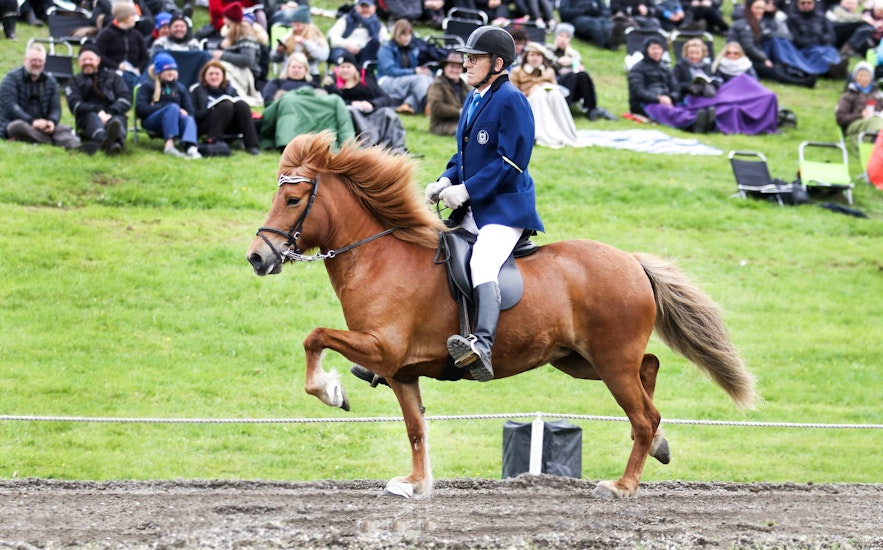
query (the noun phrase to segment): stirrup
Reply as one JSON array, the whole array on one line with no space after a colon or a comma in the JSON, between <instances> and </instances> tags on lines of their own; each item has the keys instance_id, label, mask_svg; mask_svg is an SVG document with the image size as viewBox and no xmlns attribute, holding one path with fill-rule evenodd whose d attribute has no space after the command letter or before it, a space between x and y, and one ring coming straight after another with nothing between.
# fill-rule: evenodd
<instances>
[{"instance_id":1,"label":"stirrup","mask_svg":"<svg viewBox=\"0 0 883 550\"><path fill-rule=\"evenodd\" d=\"M466 338L459 335L453 335L447 341L447 346L449 353L454 360L454 365L459 368L469 368L471 374L474 379L481 382L485 382L493 379L493 370L489 357L476 348L477 339L473 334Z\"/></svg>"},{"instance_id":2,"label":"stirrup","mask_svg":"<svg viewBox=\"0 0 883 550\"><path fill-rule=\"evenodd\" d=\"M384 385L389 386L389 385L385 378L378 375L372 371L358 364L353 364L350 369L350 372L356 377L369 383L373 389L380 385Z\"/></svg>"}]
</instances>

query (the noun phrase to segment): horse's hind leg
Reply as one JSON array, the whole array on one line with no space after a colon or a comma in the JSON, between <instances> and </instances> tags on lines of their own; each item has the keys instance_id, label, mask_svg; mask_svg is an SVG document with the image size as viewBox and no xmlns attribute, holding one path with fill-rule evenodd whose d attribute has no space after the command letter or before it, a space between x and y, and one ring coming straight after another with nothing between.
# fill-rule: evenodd
<instances>
[{"instance_id":1,"label":"horse's hind leg","mask_svg":"<svg viewBox=\"0 0 883 550\"><path fill-rule=\"evenodd\" d=\"M652 354L645 354L641 366L640 374L642 386L652 402L654 395L657 375L660 365L658 358ZM669 445L663 434L663 430L660 425L656 430L649 454L663 464L668 464L670 461L670 456Z\"/></svg>"},{"instance_id":2,"label":"horse's hind leg","mask_svg":"<svg viewBox=\"0 0 883 550\"><path fill-rule=\"evenodd\" d=\"M655 379L655 371L652 359L647 361L645 355L638 366L636 359L610 358L596 361L603 379L611 393L629 418L632 429L633 445L622 477L615 481L602 481L596 486L595 494L599 496L615 498L632 496L637 490L645 462L654 441L654 436L660 421L660 416L644 386L644 379L641 375L642 371L646 371L648 382ZM623 357L628 357L628 353L623 353Z\"/></svg>"}]
</instances>

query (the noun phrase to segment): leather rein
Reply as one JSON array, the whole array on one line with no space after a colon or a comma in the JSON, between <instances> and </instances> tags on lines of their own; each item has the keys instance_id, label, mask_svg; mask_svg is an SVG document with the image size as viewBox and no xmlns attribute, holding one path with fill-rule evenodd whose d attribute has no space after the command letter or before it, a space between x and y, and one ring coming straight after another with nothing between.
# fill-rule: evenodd
<instances>
[{"instance_id":1,"label":"leather rein","mask_svg":"<svg viewBox=\"0 0 883 550\"><path fill-rule=\"evenodd\" d=\"M281 262L290 261L297 261L306 262L330 259L364 244L393 233L397 228L391 228L338 249L333 249L313 255L304 255L297 242L303 229L304 222L310 212L318 193L319 181L318 176L313 179L301 176L289 176L284 174L279 176L278 187L288 184L310 183L312 187L306 208L287 232L273 227L260 227L257 231L256 235L261 237ZM265 232L281 236L286 239L282 250L277 249L264 234Z\"/></svg>"}]
</instances>

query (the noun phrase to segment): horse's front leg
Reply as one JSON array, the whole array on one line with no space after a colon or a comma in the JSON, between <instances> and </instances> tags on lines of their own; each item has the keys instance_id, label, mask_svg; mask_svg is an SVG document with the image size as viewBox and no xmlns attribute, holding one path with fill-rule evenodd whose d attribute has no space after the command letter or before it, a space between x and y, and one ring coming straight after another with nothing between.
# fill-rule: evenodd
<instances>
[{"instance_id":1,"label":"horse's front leg","mask_svg":"<svg viewBox=\"0 0 883 550\"><path fill-rule=\"evenodd\" d=\"M412 455L412 470L409 476L392 478L387 484L383 494L407 497L425 497L431 494L433 481L429 457L428 428L425 419L418 379L405 383L390 379L389 383L399 402L402 411Z\"/></svg>"},{"instance_id":2,"label":"horse's front leg","mask_svg":"<svg viewBox=\"0 0 883 550\"><path fill-rule=\"evenodd\" d=\"M380 345L375 337L369 334L324 328L315 328L304 341L306 368L305 390L307 394L313 395L329 406L336 407L349 411L349 403L338 373L325 371L322 367L322 352L327 348L339 353L354 363L365 365L373 365L382 361Z\"/></svg>"}]
</instances>

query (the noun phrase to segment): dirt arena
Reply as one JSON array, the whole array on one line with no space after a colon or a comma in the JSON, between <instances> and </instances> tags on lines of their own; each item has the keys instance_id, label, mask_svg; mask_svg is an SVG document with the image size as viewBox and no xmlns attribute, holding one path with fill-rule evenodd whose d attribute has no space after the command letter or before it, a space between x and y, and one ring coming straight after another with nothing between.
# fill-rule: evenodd
<instances>
[{"instance_id":1,"label":"dirt arena","mask_svg":"<svg viewBox=\"0 0 883 550\"><path fill-rule=\"evenodd\" d=\"M0 481L0 548L218 548L446 549L637 548L645 549L702 548L799 548L883 549L883 485L659 482L643 484L636 498L617 501L592 497L593 482L559 477L525 475L509 480L437 480L432 498L416 500L380 496L383 480L325 481L304 483L237 481L64 482L30 479Z\"/></svg>"}]
</instances>

